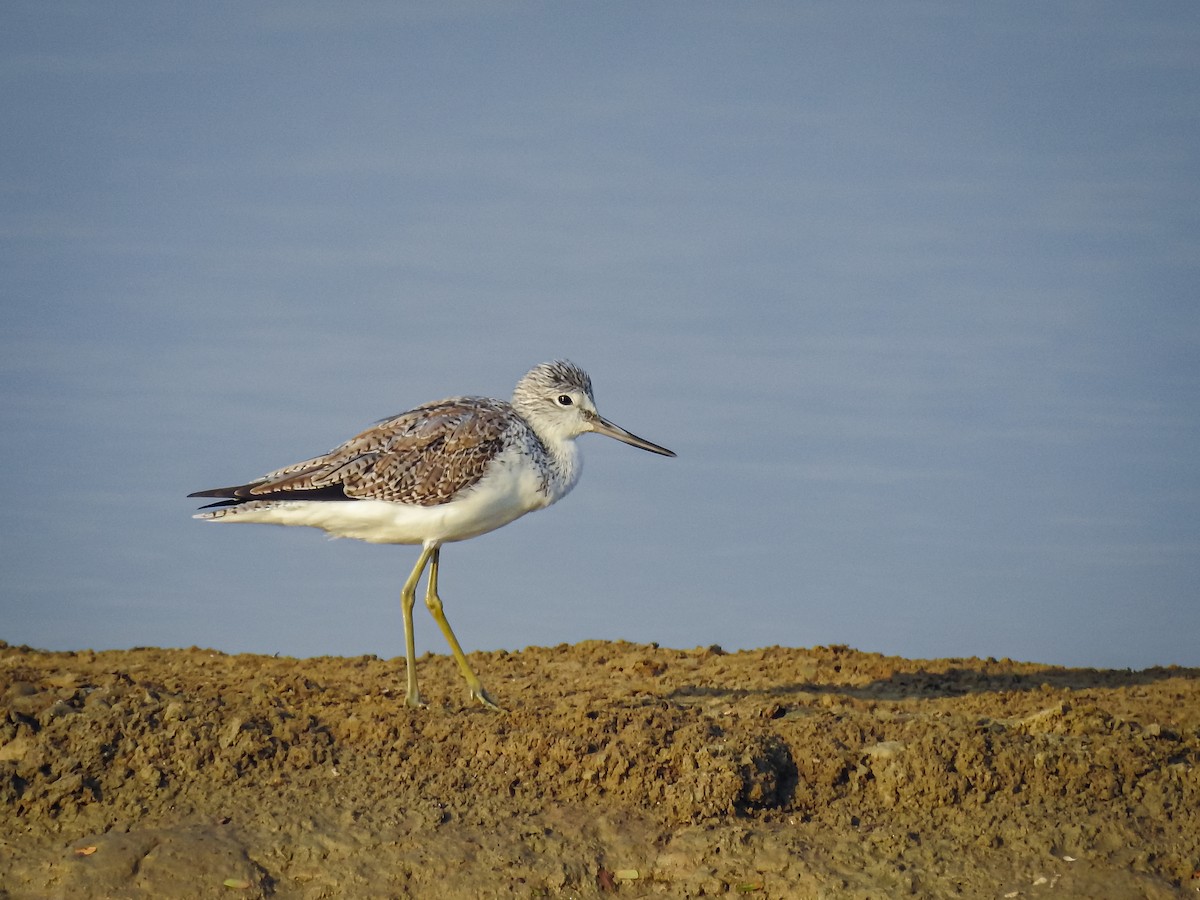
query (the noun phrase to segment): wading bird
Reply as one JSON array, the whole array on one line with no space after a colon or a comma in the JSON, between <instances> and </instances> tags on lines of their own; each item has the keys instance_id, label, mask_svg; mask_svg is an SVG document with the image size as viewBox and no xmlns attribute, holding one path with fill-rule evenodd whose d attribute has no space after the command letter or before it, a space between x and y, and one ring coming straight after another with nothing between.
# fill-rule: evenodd
<instances>
[{"instance_id":1,"label":"wading bird","mask_svg":"<svg viewBox=\"0 0 1200 900\"><path fill-rule=\"evenodd\" d=\"M469 664L445 616L437 588L441 545L469 539L496 529L564 497L578 481L581 459L574 439L586 432L603 434L642 449L673 458L674 453L618 427L597 413L590 377L574 364L560 360L536 366L518 382L511 402L481 397L460 397L429 403L382 421L327 453L277 470L243 485L199 491L189 497L224 498L202 509L195 517L210 521L319 527L331 535L376 543L419 544L423 548L401 592L406 654L407 706L423 706L417 684L412 614L419 580L428 566L425 603L444 635L474 699L490 709L498 709Z\"/></svg>"}]
</instances>

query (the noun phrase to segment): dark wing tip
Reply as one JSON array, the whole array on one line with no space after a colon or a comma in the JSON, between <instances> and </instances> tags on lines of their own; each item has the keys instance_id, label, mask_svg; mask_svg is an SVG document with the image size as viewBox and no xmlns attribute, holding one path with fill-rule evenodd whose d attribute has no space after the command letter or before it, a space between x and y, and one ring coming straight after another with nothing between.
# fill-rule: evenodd
<instances>
[{"instance_id":1,"label":"dark wing tip","mask_svg":"<svg viewBox=\"0 0 1200 900\"><path fill-rule=\"evenodd\" d=\"M247 498L250 494L250 490L261 482L210 489L194 492L187 495L190 498L202 498L206 497L221 498Z\"/></svg>"},{"instance_id":2,"label":"dark wing tip","mask_svg":"<svg viewBox=\"0 0 1200 900\"><path fill-rule=\"evenodd\" d=\"M300 489L283 488L278 490L266 490L255 493L253 490L266 482L256 482L250 484L221 488L210 489L189 494L188 498L218 498L222 501L201 508L234 506L253 500L299 500L342 501L356 499L347 494L342 484L338 483L318 488Z\"/></svg>"},{"instance_id":3,"label":"dark wing tip","mask_svg":"<svg viewBox=\"0 0 1200 900\"><path fill-rule=\"evenodd\" d=\"M241 505L244 501L236 499L226 499L199 507L202 510L217 508L224 508L237 506ZM188 495L192 497L197 495Z\"/></svg>"}]
</instances>

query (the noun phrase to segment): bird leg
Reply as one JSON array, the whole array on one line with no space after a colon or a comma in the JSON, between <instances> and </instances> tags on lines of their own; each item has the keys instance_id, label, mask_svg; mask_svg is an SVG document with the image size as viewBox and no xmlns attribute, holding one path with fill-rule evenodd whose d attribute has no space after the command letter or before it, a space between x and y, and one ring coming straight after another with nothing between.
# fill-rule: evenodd
<instances>
[{"instance_id":1,"label":"bird leg","mask_svg":"<svg viewBox=\"0 0 1200 900\"><path fill-rule=\"evenodd\" d=\"M443 611L443 604L437 592L437 588L440 548L435 548L432 552L425 604L443 633L448 643L463 676L467 683L471 698L477 701L487 708L496 711L502 711L485 690L481 682L472 669Z\"/></svg>"},{"instance_id":2,"label":"bird leg","mask_svg":"<svg viewBox=\"0 0 1200 900\"><path fill-rule=\"evenodd\" d=\"M416 587L423 571L431 556L436 556L436 549L432 547L424 547L413 570L403 586L401 594L403 620L405 635L407 689L406 705L411 708L425 707L418 690L415 664L415 640L412 614L415 603Z\"/></svg>"}]
</instances>

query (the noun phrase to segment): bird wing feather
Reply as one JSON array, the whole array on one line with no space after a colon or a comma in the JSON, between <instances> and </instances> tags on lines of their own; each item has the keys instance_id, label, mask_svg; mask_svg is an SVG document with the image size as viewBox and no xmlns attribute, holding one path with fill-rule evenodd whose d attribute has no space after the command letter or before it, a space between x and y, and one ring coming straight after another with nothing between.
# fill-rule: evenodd
<instances>
[{"instance_id":1,"label":"bird wing feather","mask_svg":"<svg viewBox=\"0 0 1200 900\"><path fill-rule=\"evenodd\" d=\"M346 496L353 499L374 499L428 506L443 504L482 479L491 460L504 448L507 433L514 421L510 404L483 398L457 398L428 404L382 421L324 455L276 470L238 492L238 496L257 499L284 498L340 487Z\"/></svg>"}]
</instances>

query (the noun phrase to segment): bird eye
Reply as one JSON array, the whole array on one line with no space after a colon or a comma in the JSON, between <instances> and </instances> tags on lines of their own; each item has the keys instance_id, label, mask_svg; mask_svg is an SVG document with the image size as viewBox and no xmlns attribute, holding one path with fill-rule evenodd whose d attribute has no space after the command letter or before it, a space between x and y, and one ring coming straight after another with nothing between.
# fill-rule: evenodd
<instances>
[{"instance_id":1,"label":"bird eye","mask_svg":"<svg viewBox=\"0 0 1200 900\"><path fill-rule=\"evenodd\" d=\"M558 396L557 401L560 406L570 406L574 403L572 399L569 395L563 394Z\"/></svg>"}]
</instances>

